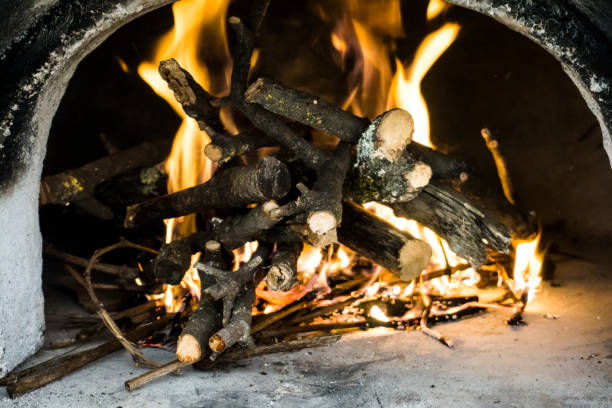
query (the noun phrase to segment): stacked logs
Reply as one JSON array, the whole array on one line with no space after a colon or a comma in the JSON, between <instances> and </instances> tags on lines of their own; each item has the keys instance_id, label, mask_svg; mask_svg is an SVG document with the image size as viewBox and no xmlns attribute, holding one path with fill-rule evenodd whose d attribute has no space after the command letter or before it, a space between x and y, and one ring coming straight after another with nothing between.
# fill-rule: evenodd
<instances>
[{"instance_id":1,"label":"stacked logs","mask_svg":"<svg viewBox=\"0 0 612 408\"><path fill-rule=\"evenodd\" d=\"M202 279L201 302L185 325L177 345L177 358L184 363L193 363L207 356L212 358L236 344L251 345L251 312L255 299L255 289L264 278L269 290L288 290L297 283L297 260L304 243L324 247L337 241L395 273L403 280L415 279L429 263L432 251L428 244L411 236L365 210L360 204L375 201L390 205L398 216L416 220L447 240L451 249L477 267L486 261L489 251L509 253L513 234L523 239L535 233L532 225L509 203L489 199L482 202L473 177L464 163L413 141L413 119L409 113L400 109L389 110L372 120L355 116L315 96L283 86L269 79L260 78L248 85L249 66L256 33L267 7L268 1L255 1L253 18L230 17L227 22L233 33L233 66L230 96L219 99L212 98L174 59L160 62L159 72L185 111L212 140L203 153L222 168L208 182L185 190L156 197L127 207L123 227L130 229L189 214L217 211L202 231L162 246L152 263L152 273L157 283L178 284L190 267L192 253L203 252L201 261L195 265ZM225 131L219 118L219 108L228 106L252 123L252 128L233 136ZM310 143L296 131L301 125L337 137L334 150L324 152ZM231 251L255 239L260 243L251 258L234 272L225 260ZM237 165L236 157L263 147L279 146L279 155L261 158L255 165ZM58 200L64 203L72 193L83 201L87 189L67 185L72 191L60 192ZM42 201L50 203L52 194L46 191ZM54 180L50 178L42 183L48 189Z\"/></svg>"}]
</instances>

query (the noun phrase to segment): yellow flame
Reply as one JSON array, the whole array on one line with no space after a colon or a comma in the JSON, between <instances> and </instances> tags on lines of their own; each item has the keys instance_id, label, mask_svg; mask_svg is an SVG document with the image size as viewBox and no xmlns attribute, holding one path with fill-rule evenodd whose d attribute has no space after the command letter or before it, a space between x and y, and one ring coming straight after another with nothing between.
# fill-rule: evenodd
<instances>
[{"instance_id":1,"label":"yellow flame","mask_svg":"<svg viewBox=\"0 0 612 408\"><path fill-rule=\"evenodd\" d=\"M441 0L431 0L428 4L427 10L426 17L428 21L435 19L437 17L449 7L449 4Z\"/></svg>"},{"instance_id":2,"label":"yellow flame","mask_svg":"<svg viewBox=\"0 0 612 408\"><path fill-rule=\"evenodd\" d=\"M433 148L430 138L429 116L425 99L421 91L421 82L432 66L454 41L460 28L459 24L451 23L446 23L443 27L428 35L418 47L412 65L405 68L399 59L396 59L397 70L392 82L387 108L399 107L410 112L414 119L415 129L413 140Z\"/></svg>"},{"instance_id":3,"label":"yellow flame","mask_svg":"<svg viewBox=\"0 0 612 408\"><path fill-rule=\"evenodd\" d=\"M386 314L376 305L375 305L371 307L369 312L369 316L379 321L384 322L389 322L390 318L386 316Z\"/></svg>"},{"instance_id":4,"label":"yellow flame","mask_svg":"<svg viewBox=\"0 0 612 408\"><path fill-rule=\"evenodd\" d=\"M210 140L206 133L200 131L196 122L185 114L169 88L157 72L160 61L172 58L176 59L183 68L190 72L196 81L205 89L214 95L220 96L228 92L229 86L230 58L227 44L225 22L229 0L184 0L173 5L174 27L156 43L154 55L150 60L139 64L138 73L151 87L154 91L168 103L181 118L182 122L176 134L170 155L166 162L166 168L168 175L168 191L172 192L184 189L206 181L212 176L213 166L203 153L203 148ZM199 294L200 281L194 268L190 268L181 284L174 287L166 287L165 304L170 310L180 307L181 300L177 300L176 292L186 288L194 294ZM167 221L166 243L196 231L195 215L191 215ZM199 57L202 52L212 55L223 61L225 65L221 72L211 72Z\"/></svg>"},{"instance_id":5,"label":"yellow flame","mask_svg":"<svg viewBox=\"0 0 612 408\"><path fill-rule=\"evenodd\" d=\"M522 293L527 293L527 301L531 301L534 297L536 292L541 286L541 279L540 272L542 267L543 253L537 251L541 234L540 233L532 240L515 242L515 255L513 277L517 289Z\"/></svg>"}]
</instances>

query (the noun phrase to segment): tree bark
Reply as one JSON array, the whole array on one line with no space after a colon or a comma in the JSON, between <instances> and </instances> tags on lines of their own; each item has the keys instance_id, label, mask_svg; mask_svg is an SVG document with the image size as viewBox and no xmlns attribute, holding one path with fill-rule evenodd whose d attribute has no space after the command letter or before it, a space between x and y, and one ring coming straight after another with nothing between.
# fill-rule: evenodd
<instances>
[{"instance_id":1,"label":"tree bark","mask_svg":"<svg viewBox=\"0 0 612 408\"><path fill-rule=\"evenodd\" d=\"M409 202L392 204L392 207L397 216L413 219L431 229L448 242L450 248L458 255L466 259L473 267L478 267L485 263L487 258L487 247L491 248L503 253L509 253L511 246L511 230L497 219L480 210L462 194L448 187L438 183L430 183L417 198Z\"/></svg>"},{"instance_id":2,"label":"tree bark","mask_svg":"<svg viewBox=\"0 0 612 408\"><path fill-rule=\"evenodd\" d=\"M286 195L290 188L291 176L285 164L272 157L266 157L254 166L245 166L229 168L218 173L209 181L203 184L171 194L159 197L128 207L126 213L124 224L126 228L132 228L164 219L178 217L208 208L239 208L252 203L259 203L270 200L281 198Z\"/></svg>"},{"instance_id":3,"label":"tree bark","mask_svg":"<svg viewBox=\"0 0 612 408\"><path fill-rule=\"evenodd\" d=\"M55 204L65 204L86 199L92 197L97 185L113 177L135 169L151 166L165 159L169 151L171 142L167 140L152 142L147 142L102 158L76 169L69 170L59 174L45 177L41 180L40 195L40 205Z\"/></svg>"},{"instance_id":4,"label":"tree bark","mask_svg":"<svg viewBox=\"0 0 612 408\"><path fill-rule=\"evenodd\" d=\"M193 363L204 357L207 353L208 348L206 346L210 337L221 328L222 320L222 301L212 301L202 296L197 309L191 315L185 325L178 340L176 355L181 362L188 363ZM225 270L226 266L222 259L221 246L218 241L208 241L202 259L202 263L212 267ZM207 288L215 284L215 277L204 274L200 277L202 289Z\"/></svg>"},{"instance_id":5,"label":"tree bark","mask_svg":"<svg viewBox=\"0 0 612 408\"><path fill-rule=\"evenodd\" d=\"M403 280L408 281L417 277L426 268L430 261L432 251L429 245L396 228L378 217L353 203L345 201L343 207L344 221L338 231L339 242L391 271Z\"/></svg>"}]
</instances>

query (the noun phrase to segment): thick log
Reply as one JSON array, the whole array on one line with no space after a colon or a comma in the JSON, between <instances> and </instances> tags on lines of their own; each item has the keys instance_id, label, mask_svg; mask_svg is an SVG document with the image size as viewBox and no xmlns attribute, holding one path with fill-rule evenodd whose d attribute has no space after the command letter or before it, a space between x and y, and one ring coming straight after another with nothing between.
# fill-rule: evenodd
<instances>
[{"instance_id":1,"label":"thick log","mask_svg":"<svg viewBox=\"0 0 612 408\"><path fill-rule=\"evenodd\" d=\"M177 61L173 59L161 61L158 70L161 76L167 83L169 87L173 92L176 100L181 104L186 114L196 120L200 129L204 131L209 126L216 130L221 130L223 127L220 120L218 110L210 105L210 101L214 98L209 94L197 83L189 72L181 68Z\"/></svg>"},{"instance_id":2,"label":"thick log","mask_svg":"<svg viewBox=\"0 0 612 408\"><path fill-rule=\"evenodd\" d=\"M105 181L120 174L136 169L154 165L165 159L172 143L166 140L153 142L148 142L119 152L87 164L79 168L66 171L56 175L44 177L41 181L40 194L40 205L53 204L65 204L82 200L92 197L95 191L96 186Z\"/></svg>"},{"instance_id":3,"label":"thick log","mask_svg":"<svg viewBox=\"0 0 612 408\"><path fill-rule=\"evenodd\" d=\"M338 230L339 242L391 271L403 280L411 280L417 277L429 264L432 253L431 247L426 243L413 237L407 233L399 230L387 222L353 203L344 201L343 210L344 222Z\"/></svg>"},{"instance_id":4,"label":"thick log","mask_svg":"<svg viewBox=\"0 0 612 408\"><path fill-rule=\"evenodd\" d=\"M88 364L123 348L118 339L114 339L94 348L67 355L42 363L37 366L24 370L25 376L19 372L10 374L13 377L7 385L7 391L12 398L30 392L65 376L83 367ZM160 319L156 320L151 323L137 328L127 333L125 337L128 341L135 342L153 334L167 325L172 318L172 315L166 315Z\"/></svg>"},{"instance_id":5,"label":"thick log","mask_svg":"<svg viewBox=\"0 0 612 408\"><path fill-rule=\"evenodd\" d=\"M417 198L409 202L392 204L392 208L397 216L413 219L431 229L448 242L450 248L458 255L466 259L473 266L477 267L485 263L487 256L487 247L503 253L508 253L511 248L511 230L496 218L489 215L478 208L462 194L442 184L435 182L428 185Z\"/></svg>"},{"instance_id":6,"label":"thick log","mask_svg":"<svg viewBox=\"0 0 612 408\"><path fill-rule=\"evenodd\" d=\"M405 149L411 141L414 128L412 116L407 112L400 109L393 109L377 117L364 132L358 142L356 162L350 174L347 192L358 202L377 201L388 203L408 201L417 196L424 186L428 184L432 174L430 166L414 159L411 155L407 154Z\"/></svg>"},{"instance_id":7,"label":"thick log","mask_svg":"<svg viewBox=\"0 0 612 408\"><path fill-rule=\"evenodd\" d=\"M271 266L267 274L266 282L269 289L275 291L286 291L292 288L298 283L297 274L297 260L303 248L303 243L299 242L278 242L276 251L271 260Z\"/></svg>"},{"instance_id":8,"label":"thick log","mask_svg":"<svg viewBox=\"0 0 612 408\"><path fill-rule=\"evenodd\" d=\"M213 334L221 328L222 312L222 301L213 302L202 296L198 307L192 314L186 323L178 340L176 355L178 360L185 363L193 363L201 359L206 354L208 341ZM205 250L201 262L212 267L224 270L226 266L222 258L220 242L214 241L208 241L205 246ZM201 282L202 288L206 288L215 284L215 278L209 275L205 274L201 278Z\"/></svg>"},{"instance_id":9,"label":"thick log","mask_svg":"<svg viewBox=\"0 0 612 408\"><path fill-rule=\"evenodd\" d=\"M259 203L284 197L290 189L291 176L286 166L278 160L272 157L266 157L253 166L245 166L229 168L218 173L209 181L203 184L171 194L159 197L128 207L123 225L127 228L131 228L168 218L178 217L208 208L239 208L252 203Z\"/></svg>"}]
</instances>

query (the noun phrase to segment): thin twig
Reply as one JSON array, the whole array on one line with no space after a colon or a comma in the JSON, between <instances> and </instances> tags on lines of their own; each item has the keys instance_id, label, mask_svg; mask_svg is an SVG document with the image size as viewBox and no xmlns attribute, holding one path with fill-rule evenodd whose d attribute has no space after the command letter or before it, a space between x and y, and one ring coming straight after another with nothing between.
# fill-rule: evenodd
<instances>
[{"instance_id":1,"label":"thin twig","mask_svg":"<svg viewBox=\"0 0 612 408\"><path fill-rule=\"evenodd\" d=\"M94 264L105 254L114 250L122 248L130 248L153 253L157 252L147 247L132 243L122 238L119 242L104 248L96 250L90 259L83 275L86 289L92 301L97 307L97 313L107 327L128 352L132 355L137 364L146 364L155 367L159 367L158 363L148 359L137 349L135 345L125 338L122 332L104 308L97 296L92 286L91 277L91 272Z\"/></svg>"}]
</instances>

